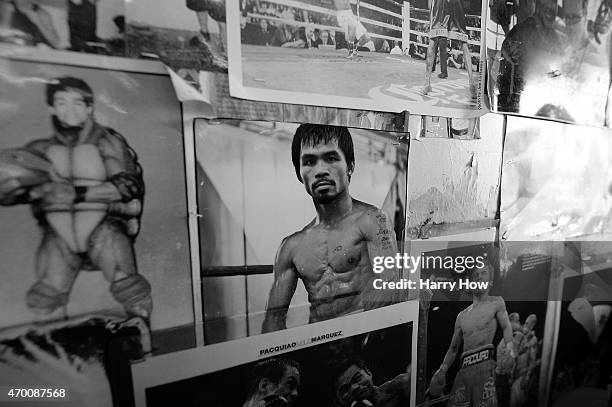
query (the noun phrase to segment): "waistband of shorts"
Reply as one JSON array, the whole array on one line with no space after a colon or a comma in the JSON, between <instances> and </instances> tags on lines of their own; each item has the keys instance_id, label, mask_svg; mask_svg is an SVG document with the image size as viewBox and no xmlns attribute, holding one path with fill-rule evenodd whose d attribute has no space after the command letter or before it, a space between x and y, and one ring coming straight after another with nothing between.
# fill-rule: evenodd
<instances>
[{"instance_id":1,"label":"waistband of shorts","mask_svg":"<svg viewBox=\"0 0 612 407\"><path fill-rule=\"evenodd\" d=\"M485 345L465 352L461 355L461 368L473 366L490 360L493 361L495 360L495 350L493 344Z\"/></svg>"}]
</instances>

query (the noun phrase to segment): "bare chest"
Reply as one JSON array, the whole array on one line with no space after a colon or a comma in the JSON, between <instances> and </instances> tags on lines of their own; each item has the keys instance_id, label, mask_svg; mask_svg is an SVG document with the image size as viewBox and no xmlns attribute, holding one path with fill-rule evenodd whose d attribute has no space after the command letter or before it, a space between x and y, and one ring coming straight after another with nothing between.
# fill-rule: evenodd
<instances>
[{"instance_id":1,"label":"bare chest","mask_svg":"<svg viewBox=\"0 0 612 407\"><path fill-rule=\"evenodd\" d=\"M477 307L467 310L463 315L461 321L461 326L464 336L477 335L484 335L492 331L494 335L497 326L496 317L495 318L496 310L494 306L480 306L482 307Z\"/></svg>"},{"instance_id":2,"label":"bare chest","mask_svg":"<svg viewBox=\"0 0 612 407\"><path fill-rule=\"evenodd\" d=\"M369 262L366 241L357 227L353 225L345 225L345 227L332 228L328 227L317 227L308 231L302 240L293 259L295 267L301 276L307 280L319 280L324 273L342 274L351 272Z\"/></svg>"},{"instance_id":3,"label":"bare chest","mask_svg":"<svg viewBox=\"0 0 612 407\"><path fill-rule=\"evenodd\" d=\"M106 171L103 160L97 147L91 144L84 144L73 147L70 147L58 145L52 146L46 152L47 157L61 176L68 179L76 179L94 181L104 181L106 178Z\"/></svg>"}]
</instances>

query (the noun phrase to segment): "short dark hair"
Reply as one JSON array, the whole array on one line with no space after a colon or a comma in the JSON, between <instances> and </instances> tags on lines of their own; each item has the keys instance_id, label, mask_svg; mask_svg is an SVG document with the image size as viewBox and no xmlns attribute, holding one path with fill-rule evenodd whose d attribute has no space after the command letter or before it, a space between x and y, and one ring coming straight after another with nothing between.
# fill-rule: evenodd
<instances>
[{"instance_id":1,"label":"short dark hair","mask_svg":"<svg viewBox=\"0 0 612 407\"><path fill-rule=\"evenodd\" d=\"M93 105L94 98L92 89L86 82L81 79L68 76L53 79L48 82L46 89L46 101L49 106L53 106L55 92L73 90L82 94L85 103L89 106Z\"/></svg>"},{"instance_id":2,"label":"short dark hair","mask_svg":"<svg viewBox=\"0 0 612 407\"><path fill-rule=\"evenodd\" d=\"M352 138L348 128L339 126L312 124L301 124L296 131L292 143L292 159L298 180L302 182L300 171L300 158L302 146L315 146L318 144L323 144L335 141L342 152L350 169L354 168L355 159L354 156L354 148Z\"/></svg>"},{"instance_id":3,"label":"short dark hair","mask_svg":"<svg viewBox=\"0 0 612 407\"><path fill-rule=\"evenodd\" d=\"M295 367L299 372L301 368L299 363L291 359L279 358L273 358L271 359L267 359L256 363L252 370L248 379L248 384L247 388L249 397L254 394L257 390L260 382L265 378L276 384L280 382L289 367Z\"/></svg>"},{"instance_id":4,"label":"short dark hair","mask_svg":"<svg viewBox=\"0 0 612 407\"><path fill-rule=\"evenodd\" d=\"M370 372L370 369L367 365L364 360L358 357L354 356L343 359L339 362L334 370L332 378L332 386L334 398L336 394L337 382L340 377L349 367L354 366L360 369Z\"/></svg>"}]
</instances>

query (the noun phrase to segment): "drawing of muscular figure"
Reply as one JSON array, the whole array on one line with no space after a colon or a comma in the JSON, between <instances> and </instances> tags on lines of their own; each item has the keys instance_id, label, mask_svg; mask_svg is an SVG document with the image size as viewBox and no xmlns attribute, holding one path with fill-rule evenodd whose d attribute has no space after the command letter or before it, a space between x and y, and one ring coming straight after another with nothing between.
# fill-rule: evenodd
<instances>
[{"instance_id":1,"label":"drawing of muscular figure","mask_svg":"<svg viewBox=\"0 0 612 407\"><path fill-rule=\"evenodd\" d=\"M71 289L80 270L100 270L109 282L111 295L124 307L127 314L148 319L152 310L151 287L145 278L138 274L133 244L139 230L144 194L144 183L141 169L135 153L119 133L96 122L94 115L94 95L89 85L79 78L61 77L49 82L46 89L46 100L52 115L53 134L48 138L32 141L22 148L0 151L0 205L29 204L42 232L42 240L36 253L36 281L26 294L26 305L37 314L49 314L67 306Z\"/></svg>"},{"instance_id":2,"label":"drawing of muscular figure","mask_svg":"<svg viewBox=\"0 0 612 407\"><path fill-rule=\"evenodd\" d=\"M353 199L349 193L349 184L355 165L355 159L352 139L347 127L307 124L302 124L296 131L292 144L292 158L298 180L303 183L307 192L312 198L317 214L316 218L301 230L285 238L278 249L273 270L275 280L270 291L262 332L268 332L286 328L286 318L288 309L299 279L303 280L310 304L310 323L321 321L401 301L402 294L397 294L397 290L374 290L373 283L374 278L381 278L385 281L398 281L401 277L396 269L389 269L381 274L374 274L370 260L377 256L397 256L396 236L386 214L372 205Z\"/></svg>"},{"instance_id":3,"label":"drawing of muscular figure","mask_svg":"<svg viewBox=\"0 0 612 407\"><path fill-rule=\"evenodd\" d=\"M489 295L490 283L485 290L478 289L472 290L473 302L470 306L459 313L456 319L453 336L448 350L439 369L433 375L430 383L429 394L433 396L440 396L446 384L446 373L456 358L458 350L462 342L464 351L461 357L461 366L454 380L447 406L476 407L497 407L497 401L495 379L496 362L495 362L493 341L498 324L502 330L506 347L499 356L503 365L512 365L516 356L514 348L512 330L503 298ZM486 262L486 267L474 270L471 281L491 282L492 278L492 266Z\"/></svg>"}]
</instances>

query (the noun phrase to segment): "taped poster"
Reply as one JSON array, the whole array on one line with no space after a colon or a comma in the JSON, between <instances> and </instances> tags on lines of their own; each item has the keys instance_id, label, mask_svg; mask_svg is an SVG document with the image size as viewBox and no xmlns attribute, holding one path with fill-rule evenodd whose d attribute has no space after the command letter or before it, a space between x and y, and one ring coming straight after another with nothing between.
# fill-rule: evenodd
<instances>
[{"instance_id":1,"label":"taped poster","mask_svg":"<svg viewBox=\"0 0 612 407\"><path fill-rule=\"evenodd\" d=\"M484 53L480 25L482 12L486 4L477 0L467 3L434 1L431 5L426 1L400 2L389 0L374 2L341 0L333 1L291 1L277 0L265 2L248 0L240 2L227 2L229 76L231 96L254 100L346 108L456 117L476 117L484 113L483 96L483 63ZM428 43L426 55L422 60L414 49L419 48L419 41ZM440 62L442 72L432 78L436 59ZM440 48L440 58L435 57Z\"/></svg>"}]
</instances>

